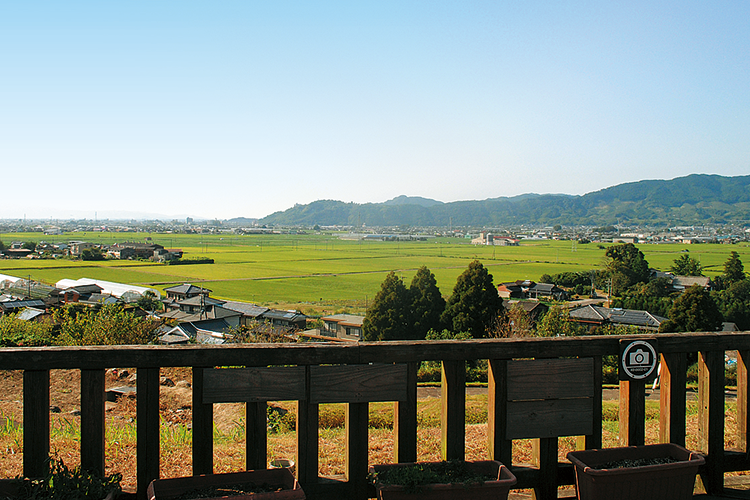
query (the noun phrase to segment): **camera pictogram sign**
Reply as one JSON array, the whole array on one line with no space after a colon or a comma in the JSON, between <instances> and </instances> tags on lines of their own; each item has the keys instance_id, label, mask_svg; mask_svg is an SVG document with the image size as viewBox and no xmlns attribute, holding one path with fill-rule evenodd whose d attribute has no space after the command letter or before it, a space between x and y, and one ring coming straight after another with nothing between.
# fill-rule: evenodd
<instances>
[{"instance_id":1,"label":"camera pictogram sign","mask_svg":"<svg viewBox=\"0 0 750 500\"><path fill-rule=\"evenodd\" d=\"M646 380L657 375L657 368L659 359L657 347L657 343L655 339L646 339L642 340L620 340L620 347L619 380Z\"/></svg>"}]
</instances>

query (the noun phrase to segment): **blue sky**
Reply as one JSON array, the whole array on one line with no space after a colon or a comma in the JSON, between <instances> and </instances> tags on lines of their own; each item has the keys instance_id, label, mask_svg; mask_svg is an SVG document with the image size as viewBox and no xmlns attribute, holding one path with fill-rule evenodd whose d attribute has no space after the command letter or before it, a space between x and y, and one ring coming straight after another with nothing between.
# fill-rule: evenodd
<instances>
[{"instance_id":1,"label":"blue sky","mask_svg":"<svg viewBox=\"0 0 750 500\"><path fill-rule=\"evenodd\" d=\"M402 194L451 201L535 193L583 194L620 183L648 179L668 179L693 173L750 174L750 3L745 1L517 2L494 1L260 2L246 1L4 2L0 5L0 218L59 218L153 214L215 218L258 217L320 199L378 203Z\"/></svg>"}]
</instances>

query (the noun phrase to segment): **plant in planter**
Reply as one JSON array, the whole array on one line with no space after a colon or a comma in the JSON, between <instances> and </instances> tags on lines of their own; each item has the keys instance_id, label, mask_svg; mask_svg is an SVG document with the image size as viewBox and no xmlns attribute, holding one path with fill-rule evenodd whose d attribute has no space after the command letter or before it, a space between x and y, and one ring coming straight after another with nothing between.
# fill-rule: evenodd
<instances>
[{"instance_id":1,"label":"plant in planter","mask_svg":"<svg viewBox=\"0 0 750 500\"><path fill-rule=\"evenodd\" d=\"M285 468L265 469L234 473L212 474L176 478L158 479L151 482L147 491L147 499L154 500L230 499L235 500L247 499L256 500L305 500L305 494L289 469Z\"/></svg>"},{"instance_id":2,"label":"plant in planter","mask_svg":"<svg viewBox=\"0 0 750 500\"><path fill-rule=\"evenodd\" d=\"M679 445L666 443L651 445L577 451L569 452L567 456L576 468L576 485L579 500L589 500L600 499L615 500L637 498L641 500L655 500L667 498L679 500L692 498L696 474L699 467L705 463L705 459L700 455L689 451Z\"/></svg>"},{"instance_id":3,"label":"plant in planter","mask_svg":"<svg viewBox=\"0 0 750 500\"><path fill-rule=\"evenodd\" d=\"M478 461L474 462L458 461L446 461L442 462L427 462L375 465L370 467L370 477L376 487L378 498L382 500L390 500L426 498L435 499L454 499L469 498L473 500L494 499L506 499L511 486L516 483L516 477L503 465L497 461Z\"/></svg>"},{"instance_id":4,"label":"plant in planter","mask_svg":"<svg viewBox=\"0 0 750 500\"><path fill-rule=\"evenodd\" d=\"M120 483L122 475L118 473L107 476L102 476L77 467L70 469L62 461L51 457L48 475L41 478L21 478L5 481L0 486L0 499L21 500L68 500L101 499L112 500L121 492Z\"/></svg>"}]
</instances>

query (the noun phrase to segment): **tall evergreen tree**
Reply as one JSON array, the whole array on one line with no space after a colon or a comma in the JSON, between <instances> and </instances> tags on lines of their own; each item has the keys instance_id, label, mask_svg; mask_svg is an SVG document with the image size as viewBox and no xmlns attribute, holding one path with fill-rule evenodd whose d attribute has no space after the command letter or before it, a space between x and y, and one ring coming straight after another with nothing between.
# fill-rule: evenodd
<instances>
[{"instance_id":1,"label":"tall evergreen tree","mask_svg":"<svg viewBox=\"0 0 750 500\"><path fill-rule=\"evenodd\" d=\"M441 316L444 312L446 303L441 294L436 282L435 276L426 266L422 266L417 271L411 282L409 290L411 298L411 310L413 321L413 326L414 338L422 340L430 330L439 331L443 329L441 320Z\"/></svg>"},{"instance_id":2,"label":"tall evergreen tree","mask_svg":"<svg viewBox=\"0 0 750 500\"><path fill-rule=\"evenodd\" d=\"M739 257L739 255L736 251L732 251L729 258L727 260L724 265L724 272L723 279L726 286L731 285L733 283L741 281L745 279L744 267Z\"/></svg>"},{"instance_id":3,"label":"tall evergreen tree","mask_svg":"<svg viewBox=\"0 0 750 500\"><path fill-rule=\"evenodd\" d=\"M403 282L394 272L390 272L382 283L380 291L376 295L371 306L367 310L363 325L363 340L394 340L415 338L411 324L410 299L408 291Z\"/></svg>"},{"instance_id":4,"label":"tall evergreen tree","mask_svg":"<svg viewBox=\"0 0 750 500\"><path fill-rule=\"evenodd\" d=\"M644 283L648 281L650 273L648 263L645 259L644 255L633 243L626 243L612 246L606 249L605 255L610 259L607 265L609 276L612 281L612 290L613 294L618 295L631 286L637 283Z\"/></svg>"},{"instance_id":5,"label":"tall evergreen tree","mask_svg":"<svg viewBox=\"0 0 750 500\"><path fill-rule=\"evenodd\" d=\"M502 301L493 283L493 277L481 263L475 260L468 267L458 278L452 294L447 303L445 311L442 317L444 324L455 333L462 332L468 332L475 338L486 337L488 331L496 326L497 319L503 312Z\"/></svg>"},{"instance_id":6,"label":"tall evergreen tree","mask_svg":"<svg viewBox=\"0 0 750 500\"><path fill-rule=\"evenodd\" d=\"M715 331L721 326L723 319L722 315L716 303L705 289L699 285L693 285L676 299L669 313L669 320L664 322L660 327L660 332L698 332Z\"/></svg>"},{"instance_id":7,"label":"tall evergreen tree","mask_svg":"<svg viewBox=\"0 0 750 500\"><path fill-rule=\"evenodd\" d=\"M671 272L679 276L703 276L702 271L702 266L698 261L687 254L685 254L674 260L673 264L670 268L670 272Z\"/></svg>"}]
</instances>

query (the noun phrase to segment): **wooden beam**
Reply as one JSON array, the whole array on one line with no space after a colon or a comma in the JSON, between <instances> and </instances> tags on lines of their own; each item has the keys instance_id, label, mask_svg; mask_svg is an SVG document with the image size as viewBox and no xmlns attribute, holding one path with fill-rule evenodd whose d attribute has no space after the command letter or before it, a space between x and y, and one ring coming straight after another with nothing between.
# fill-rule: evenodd
<instances>
[{"instance_id":1,"label":"wooden beam","mask_svg":"<svg viewBox=\"0 0 750 500\"><path fill-rule=\"evenodd\" d=\"M507 422L507 360L489 360L488 367L488 445L491 459L499 461L509 467L512 463L512 440L508 439L506 434Z\"/></svg>"},{"instance_id":2,"label":"wooden beam","mask_svg":"<svg viewBox=\"0 0 750 500\"><path fill-rule=\"evenodd\" d=\"M519 360L508 361L508 393L507 397L509 401L575 398L594 397L593 375L594 362L592 358L586 358L558 359L549 359Z\"/></svg>"},{"instance_id":3,"label":"wooden beam","mask_svg":"<svg viewBox=\"0 0 750 500\"><path fill-rule=\"evenodd\" d=\"M193 381L192 386L193 437L192 441L193 467L193 475L211 474L213 471L213 404L203 402L203 396L205 388L205 384L204 375L207 368L197 366L192 368Z\"/></svg>"},{"instance_id":4,"label":"wooden beam","mask_svg":"<svg viewBox=\"0 0 750 500\"><path fill-rule=\"evenodd\" d=\"M368 403L348 403L346 407L346 477L348 482L352 484L353 490L353 498L363 500L367 498L368 448L368 426L369 420Z\"/></svg>"},{"instance_id":5,"label":"wooden beam","mask_svg":"<svg viewBox=\"0 0 750 500\"><path fill-rule=\"evenodd\" d=\"M25 370L23 374L23 466L24 476L34 478L46 476L49 470L50 428L49 414L50 410L50 395L49 391L50 383L50 370Z\"/></svg>"},{"instance_id":6,"label":"wooden beam","mask_svg":"<svg viewBox=\"0 0 750 500\"><path fill-rule=\"evenodd\" d=\"M750 393L749 395L750 382L748 378L750 363L750 350L742 350L738 351L737 362L737 413L738 435L738 447L741 451L746 453L750 452L750 410L749 406L750 402Z\"/></svg>"},{"instance_id":7,"label":"wooden beam","mask_svg":"<svg viewBox=\"0 0 750 500\"><path fill-rule=\"evenodd\" d=\"M297 449L297 471L298 479L304 490L306 484L316 484L318 481L318 444L319 406L309 402L310 378L310 366L306 367L306 382L307 394L305 399L297 402L297 420L296 427Z\"/></svg>"},{"instance_id":8,"label":"wooden beam","mask_svg":"<svg viewBox=\"0 0 750 500\"><path fill-rule=\"evenodd\" d=\"M558 437L550 438L532 439L532 462L539 469L540 473L539 479L537 484L534 488L534 500L557 500L558 458Z\"/></svg>"},{"instance_id":9,"label":"wooden beam","mask_svg":"<svg viewBox=\"0 0 750 500\"><path fill-rule=\"evenodd\" d=\"M660 443L672 443L684 446L686 434L686 363L687 357L686 353L670 353L661 355L660 390Z\"/></svg>"},{"instance_id":10,"label":"wooden beam","mask_svg":"<svg viewBox=\"0 0 750 500\"><path fill-rule=\"evenodd\" d=\"M628 446L641 445L645 444L645 381L620 381L619 386L619 440L621 446Z\"/></svg>"},{"instance_id":11,"label":"wooden beam","mask_svg":"<svg viewBox=\"0 0 750 500\"><path fill-rule=\"evenodd\" d=\"M454 459L463 460L465 456L465 361L442 361L441 408L441 452L443 460L449 460Z\"/></svg>"},{"instance_id":12,"label":"wooden beam","mask_svg":"<svg viewBox=\"0 0 750 500\"><path fill-rule=\"evenodd\" d=\"M310 403L353 403L376 402L405 401L407 397L407 387L405 383L408 376L406 364L379 364L335 366L310 366Z\"/></svg>"},{"instance_id":13,"label":"wooden beam","mask_svg":"<svg viewBox=\"0 0 750 500\"><path fill-rule=\"evenodd\" d=\"M302 365L291 367L236 368L218 369L204 369L203 403L242 402L257 402L298 400L305 397L305 369Z\"/></svg>"},{"instance_id":14,"label":"wooden beam","mask_svg":"<svg viewBox=\"0 0 750 500\"><path fill-rule=\"evenodd\" d=\"M406 386L406 400L394 402L394 461L398 463L411 462L417 461L417 380L418 363L408 363L407 366L406 378L404 382Z\"/></svg>"},{"instance_id":15,"label":"wooden beam","mask_svg":"<svg viewBox=\"0 0 750 500\"><path fill-rule=\"evenodd\" d=\"M264 469L267 468L267 403L263 402L248 402L246 405L246 470Z\"/></svg>"},{"instance_id":16,"label":"wooden beam","mask_svg":"<svg viewBox=\"0 0 750 500\"><path fill-rule=\"evenodd\" d=\"M81 468L101 474L105 472L105 371L101 369L81 369Z\"/></svg>"},{"instance_id":17,"label":"wooden beam","mask_svg":"<svg viewBox=\"0 0 750 500\"><path fill-rule=\"evenodd\" d=\"M724 407L725 403L724 386L724 351L700 351L699 356L699 436L701 450L707 453L706 463L701 473L701 479L708 494L719 495L723 492L724 423Z\"/></svg>"},{"instance_id":18,"label":"wooden beam","mask_svg":"<svg viewBox=\"0 0 750 500\"><path fill-rule=\"evenodd\" d=\"M143 495L151 481L159 478L160 454L159 406L159 368L137 368L137 406L136 410L137 450L137 487L139 495Z\"/></svg>"},{"instance_id":19,"label":"wooden beam","mask_svg":"<svg viewBox=\"0 0 750 500\"><path fill-rule=\"evenodd\" d=\"M506 437L510 439L539 438L537 437L548 438L562 436L572 436L592 434L593 406L593 398L582 398L578 399L560 399L533 401L509 401L507 408L507 424Z\"/></svg>"},{"instance_id":20,"label":"wooden beam","mask_svg":"<svg viewBox=\"0 0 750 500\"><path fill-rule=\"evenodd\" d=\"M602 387L603 383L602 374L602 356L593 356L593 363L592 372L593 378L594 392L592 398L592 433L584 436L584 445L586 449L596 449L602 447Z\"/></svg>"}]
</instances>

